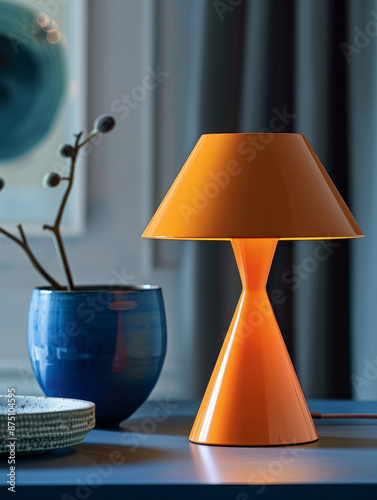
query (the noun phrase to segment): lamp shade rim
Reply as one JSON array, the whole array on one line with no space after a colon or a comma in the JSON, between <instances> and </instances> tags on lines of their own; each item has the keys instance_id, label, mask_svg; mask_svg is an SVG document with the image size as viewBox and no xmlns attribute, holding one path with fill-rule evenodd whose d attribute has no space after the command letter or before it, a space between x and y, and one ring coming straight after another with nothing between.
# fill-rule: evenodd
<instances>
[{"instance_id":1,"label":"lamp shade rim","mask_svg":"<svg viewBox=\"0 0 377 500\"><path fill-rule=\"evenodd\" d=\"M235 132L211 133L206 133L201 135L201 137L207 137L211 136L215 137L228 136L251 136L249 135L256 136L264 136L268 135L281 136L299 136L306 137L305 134L294 132L274 132L270 131L272 132L243 132L239 133Z\"/></svg>"},{"instance_id":2,"label":"lamp shade rim","mask_svg":"<svg viewBox=\"0 0 377 500\"><path fill-rule=\"evenodd\" d=\"M218 241L229 241L233 239L275 239L285 241L293 241L316 240L339 239L353 239L366 237L363 233L359 234L350 235L342 236L337 235L309 236L274 236L270 235L262 236L246 236L234 235L227 237L220 237L212 236L208 237L200 236L185 236L163 235L152 235L148 234L148 231L144 231L140 237L148 239L160 239L177 240Z\"/></svg>"}]
</instances>

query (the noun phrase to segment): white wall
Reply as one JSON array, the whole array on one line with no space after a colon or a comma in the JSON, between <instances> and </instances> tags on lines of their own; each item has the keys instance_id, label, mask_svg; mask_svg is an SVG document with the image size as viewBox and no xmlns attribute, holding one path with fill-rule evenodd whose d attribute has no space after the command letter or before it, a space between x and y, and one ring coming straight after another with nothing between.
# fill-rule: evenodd
<instances>
[{"instance_id":1,"label":"white wall","mask_svg":"<svg viewBox=\"0 0 377 500\"><path fill-rule=\"evenodd\" d=\"M66 245L76 283L108 284L116 276L124 274L132 277L132 282L145 282L162 285L168 319L168 356L155 395L168 394L172 397L182 397L182 355L179 349L179 337L174 310L174 270L153 270L150 251L152 244L139 238L152 211L150 199L152 186L150 180L151 156L150 141L154 91L148 91L144 99L125 117L126 112L119 110L115 100L143 84L147 65L154 64L151 32L151 10L153 3L148 0L90 0L88 18L89 37L88 66L88 123L82 125L88 129L97 115L116 109L117 126L88 157L87 196L87 224L85 234L81 237L68 239ZM38 391L31 376L22 376L29 366L27 356L26 333L29 296L33 287L45 284L31 267L20 249L3 237L0 241L0 271L1 289L0 312L1 343L0 354L0 394L10 381L19 388L18 393ZM35 251L55 275L60 273L51 242L45 239L32 239L31 243ZM40 159L48 163L50 159Z\"/></svg>"}]
</instances>

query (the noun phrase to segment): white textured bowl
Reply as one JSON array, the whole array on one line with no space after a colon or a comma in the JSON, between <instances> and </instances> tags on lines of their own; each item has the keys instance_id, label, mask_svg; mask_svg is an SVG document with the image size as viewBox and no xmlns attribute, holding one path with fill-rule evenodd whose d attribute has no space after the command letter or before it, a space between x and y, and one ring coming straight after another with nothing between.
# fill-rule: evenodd
<instances>
[{"instance_id":1,"label":"white textured bowl","mask_svg":"<svg viewBox=\"0 0 377 500\"><path fill-rule=\"evenodd\" d=\"M38 452L75 445L82 441L95 425L95 405L91 402L73 399L36 396L14 396L15 421L10 422L11 426L15 424L14 436L11 435L11 430L8 426L8 414L10 407L8 403L8 396L0 396L0 453L9 453L9 443L16 441L16 453L29 453Z\"/></svg>"}]
</instances>

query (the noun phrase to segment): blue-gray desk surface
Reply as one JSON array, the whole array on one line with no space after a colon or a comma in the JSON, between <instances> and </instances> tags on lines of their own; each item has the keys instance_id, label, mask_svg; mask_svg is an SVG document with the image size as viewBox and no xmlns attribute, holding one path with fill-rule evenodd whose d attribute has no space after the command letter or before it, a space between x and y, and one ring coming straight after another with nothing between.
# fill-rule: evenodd
<instances>
[{"instance_id":1,"label":"blue-gray desk surface","mask_svg":"<svg viewBox=\"0 0 377 500\"><path fill-rule=\"evenodd\" d=\"M377 499L377 420L317 420L316 424L320 438L318 442L307 445L282 447L245 448L194 445L187 440L198 406L197 402L150 401L117 429L107 430L93 430L82 443L74 447L33 456L18 456L16 464L16 498L78 500L110 498L145 499L168 499L206 498L246 500L250 498L275 499L309 499L314 498ZM314 400L309 402L310 410L325 413L377 413L377 402ZM8 464L3 458L0 462L0 499L11 496L6 487Z\"/></svg>"}]
</instances>

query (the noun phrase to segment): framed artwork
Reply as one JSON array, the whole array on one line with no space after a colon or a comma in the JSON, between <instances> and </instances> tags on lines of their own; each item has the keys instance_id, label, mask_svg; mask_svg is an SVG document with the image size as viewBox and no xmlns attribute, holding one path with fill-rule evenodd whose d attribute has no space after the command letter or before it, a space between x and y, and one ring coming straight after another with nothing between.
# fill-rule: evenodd
<instances>
[{"instance_id":1,"label":"framed artwork","mask_svg":"<svg viewBox=\"0 0 377 500\"><path fill-rule=\"evenodd\" d=\"M57 153L62 142L72 144L74 140L73 134L83 130L86 120L86 11L87 5L86 0L0 0L0 176L6 184L0 194L0 226L15 233L17 224L22 223L27 235L47 235L42 229L43 223L52 224L64 189L63 185L51 189L43 188L42 181L45 174L51 172L66 173L68 162ZM63 234L76 235L83 233L85 216L85 155L81 156L77 166L75 182L61 227Z\"/></svg>"}]
</instances>

